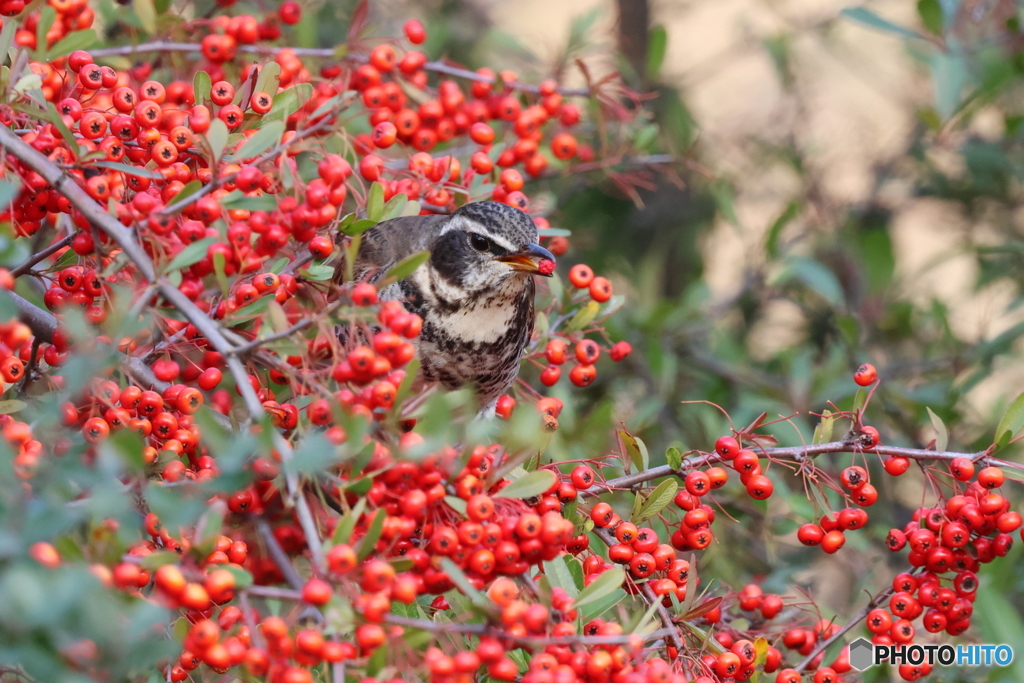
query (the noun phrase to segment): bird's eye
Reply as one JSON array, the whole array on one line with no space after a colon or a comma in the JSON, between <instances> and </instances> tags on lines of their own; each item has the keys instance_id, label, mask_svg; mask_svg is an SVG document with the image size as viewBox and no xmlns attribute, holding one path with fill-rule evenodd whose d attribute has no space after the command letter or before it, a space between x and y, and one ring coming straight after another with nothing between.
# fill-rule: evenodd
<instances>
[{"instance_id":1,"label":"bird's eye","mask_svg":"<svg viewBox=\"0 0 1024 683\"><path fill-rule=\"evenodd\" d=\"M484 237L473 232L470 236L470 242L474 249L481 252L488 251L491 246L490 241Z\"/></svg>"}]
</instances>

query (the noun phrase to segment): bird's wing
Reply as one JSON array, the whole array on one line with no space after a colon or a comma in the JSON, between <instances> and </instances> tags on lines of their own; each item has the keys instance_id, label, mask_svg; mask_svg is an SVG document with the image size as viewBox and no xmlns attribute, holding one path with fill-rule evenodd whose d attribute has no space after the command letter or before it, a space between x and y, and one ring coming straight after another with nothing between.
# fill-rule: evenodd
<instances>
[{"instance_id":1,"label":"bird's wing","mask_svg":"<svg viewBox=\"0 0 1024 683\"><path fill-rule=\"evenodd\" d=\"M428 249L448 216L443 215L400 217L384 221L363 233L359 250L353 270L355 281L366 279L372 282L381 277L394 265L403 259L417 252ZM345 276L345 261L344 254L336 267L334 278L335 284L343 284Z\"/></svg>"}]
</instances>

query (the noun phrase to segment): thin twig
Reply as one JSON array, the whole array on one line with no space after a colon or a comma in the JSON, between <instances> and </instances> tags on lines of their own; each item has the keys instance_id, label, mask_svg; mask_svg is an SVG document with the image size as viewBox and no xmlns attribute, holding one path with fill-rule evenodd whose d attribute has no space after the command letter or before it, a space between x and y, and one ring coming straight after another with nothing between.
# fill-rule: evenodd
<instances>
[{"instance_id":1,"label":"thin twig","mask_svg":"<svg viewBox=\"0 0 1024 683\"><path fill-rule=\"evenodd\" d=\"M869 601L859 613L852 618L832 636L818 644L795 668L798 671L806 670L818 655L827 650L829 646L855 627L866 618L868 613L877 607L895 591L892 587L888 587Z\"/></svg>"},{"instance_id":2,"label":"thin twig","mask_svg":"<svg viewBox=\"0 0 1024 683\"><path fill-rule=\"evenodd\" d=\"M880 445L866 449L851 441L840 441L802 446L756 449L759 456L773 459L784 458L811 458L825 454L852 453L871 453L880 455L902 457L919 461L937 460L948 461L958 458L967 458L980 464L1021 469L1022 465L988 456L989 451L964 452L939 451ZM581 496L596 496L612 490L627 489L654 479L676 473L670 466L665 465L601 482L579 492ZM687 459L683 461L680 471L721 460L716 454L709 454Z\"/></svg>"},{"instance_id":3,"label":"thin twig","mask_svg":"<svg viewBox=\"0 0 1024 683\"><path fill-rule=\"evenodd\" d=\"M23 263L11 270L11 275L16 278L26 273L31 271L32 267L61 249L71 244L74 237L70 235L65 237L39 252L33 255Z\"/></svg>"},{"instance_id":4,"label":"thin twig","mask_svg":"<svg viewBox=\"0 0 1024 683\"><path fill-rule=\"evenodd\" d=\"M90 50L90 54L95 58L114 56L124 56L147 52L202 52L202 46L198 43L183 43L167 41L153 41L145 43ZM238 51L243 53L265 55L275 55L287 51L299 56L316 57L331 59L337 58L336 49L326 48L276 47L243 45L238 47ZM422 66L424 70L443 74L478 82L495 83L500 79L485 75L440 61L429 61ZM514 89L538 94L540 90L538 86L517 81L504 84ZM586 89L558 88L557 92L565 96L590 96L590 90ZM346 60L362 63L368 61L365 56L352 53L345 56Z\"/></svg>"}]
</instances>

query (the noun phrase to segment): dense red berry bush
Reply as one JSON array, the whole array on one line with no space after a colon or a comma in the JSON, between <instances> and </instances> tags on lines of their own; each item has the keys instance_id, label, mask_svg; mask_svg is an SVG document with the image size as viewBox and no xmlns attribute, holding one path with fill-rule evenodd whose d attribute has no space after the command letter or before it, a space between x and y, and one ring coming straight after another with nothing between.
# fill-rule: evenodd
<instances>
[{"instance_id":1,"label":"dense red berry bush","mask_svg":"<svg viewBox=\"0 0 1024 683\"><path fill-rule=\"evenodd\" d=\"M913 643L922 631L957 636L969 630L983 565L1007 554L1022 523L1002 489L1014 465L992 456L1020 427L1012 417L989 450L971 454L889 447L865 419L879 375L871 364L859 367L851 380L864 389L854 409L824 412L813 444L776 448L766 415L694 451L651 456L642 440L607 423L615 447L580 461L551 461L545 448L557 433L567 391L600 382L602 365L628 360L633 347L608 335L604 324L622 304L610 280L579 262L540 293L538 323L517 388L497 403L498 423L481 425L469 394L422 394L414 385L420 318L367 283L333 284L334 265L376 222L397 216L449 212L469 201L493 199L530 212L549 251L561 257L571 245L531 181L574 174L591 162L632 155L644 101L612 76L575 91L554 80L526 84L510 71L468 70L422 52L429 27L410 19L400 37L366 38L367 6L359 5L342 48L298 50L285 46L305 8L295 1L253 14L229 1L189 20L143 0L132 15L153 42L99 48L89 2L1 3L7 96L0 105L1 215L24 260L2 274L1 355L4 530L0 580L14 606L0 609L1 661L37 680L68 680L71 671L100 680L265 680L277 683L420 680L447 683L484 679L530 683L671 683L746 680L838 682L850 669L843 637L865 626L876 643ZM730 587L699 572L701 554L730 521L726 503L761 504L794 475L806 486L809 514L799 520L798 542L835 554L866 525L880 494L871 477L898 476L919 464L930 485L925 503L885 541L907 570L844 622L821 618L803 597L766 591L756 583ZM368 329L368 344L342 343L334 331L339 322ZM385 282L403 278L423 262L421 254L395 266ZM927 676L928 667L905 665L897 672L907 681Z\"/></svg>"}]
</instances>

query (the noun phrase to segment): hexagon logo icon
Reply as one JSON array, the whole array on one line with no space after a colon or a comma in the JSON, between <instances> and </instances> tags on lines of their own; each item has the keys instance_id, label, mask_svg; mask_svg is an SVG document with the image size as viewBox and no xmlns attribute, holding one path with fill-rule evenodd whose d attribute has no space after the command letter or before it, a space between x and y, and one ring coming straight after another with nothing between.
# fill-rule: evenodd
<instances>
[{"instance_id":1,"label":"hexagon logo icon","mask_svg":"<svg viewBox=\"0 0 1024 683\"><path fill-rule=\"evenodd\" d=\"M875 648L866 638L859 638L850 644L849 649L849 662L852 668L858 671L862 671L873 665L874 661L873 653Z\"/></svg>"}]
</instances>

